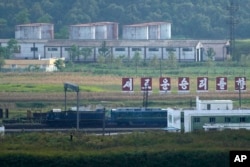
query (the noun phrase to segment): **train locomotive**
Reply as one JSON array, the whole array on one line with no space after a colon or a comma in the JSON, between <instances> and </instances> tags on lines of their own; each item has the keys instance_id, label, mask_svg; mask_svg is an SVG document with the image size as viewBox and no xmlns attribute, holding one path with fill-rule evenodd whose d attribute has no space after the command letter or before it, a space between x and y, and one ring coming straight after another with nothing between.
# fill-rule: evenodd
<instances>
[{"instance_id":1,"label":"train locomotive","mask_svg":"<svg viewBox=\"0 0 250 167\"><path fill-rule=\"evenodd\" d=\"M104 109L98 109L94 111L79 111L79 127L102 127L105 123L105 126L109 127L115 127L113 126L122 127L145 126L163 127L167 127L167 109L157 108L137 108L130 107L126 108L120 108L112 109L108 111ZM77 111L61 111L53 110L48 112L46 118L45 122L47 126L52 127L76 127Z\"/></svg>"},{"instance_id":2,"label":"train locomotive","mask_svg":"<svg viewBox=\"0 0 250 167\"><path fill-rule=\"evenodd\" d=\"M76 127L77 121L76 123L77 117L77 112L75 111L70 110L68 111L62 111L59 109L54 109L48 112L46 117L45 124L50 127L54 127L63 128L63 127L68 128ZM94 111L79 111L79 126L82 127L101 127L103 124L103 120L105 120L105 109L98 109Z\"/></svg>"}]
</instances>

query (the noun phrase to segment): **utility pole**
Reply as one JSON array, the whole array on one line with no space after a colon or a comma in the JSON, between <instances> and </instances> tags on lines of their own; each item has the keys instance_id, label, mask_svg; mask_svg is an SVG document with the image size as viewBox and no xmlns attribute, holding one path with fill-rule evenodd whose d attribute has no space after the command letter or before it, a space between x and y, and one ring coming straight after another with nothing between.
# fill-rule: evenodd
<instances>
[{"instance_id":1,"label":"utility pole","mask_svg":"<svg viewBox=\"0 0 250 167\"><path fill-rule=\"evenodd\" d=\"M236 58L235 51L235 25L238 24L238 19L236 19L236 12L237 12L239 8L239 4L238 6L236 2L235 4L235 0L230 0L230 6L228 8L230 16L228 17L230 17L228 23L229 23L230 31L230 55L232 56L233 60L235 60L239 61L239 58Z\"/></svg>"},{"instance_id":2,"label":"utility pole","mask_svg":"<svg viewBox=\"0 0 250 167\"><path fill-rule=\"evenodd\" d=\"M80 89L78 85L71 83L64 83L65 98L65 110L66 112L66 107L67 99L66 101L67 96L66 93L68 89L70 89L76 92L77 94L77 114L76 112L77 116L76 125L77 130L79 130L79 93Z\"/></svg>"},{"instance_id":3,"label":"utility pole","mask_svg":"<svg viewBox=\"0 0 250 167\"><path fill-rule=\"evenodd\" d=\"M143 107L147 108L148 104L148 84L145 88L144 92L143 93Z\"/></svg>"}]
</instances>

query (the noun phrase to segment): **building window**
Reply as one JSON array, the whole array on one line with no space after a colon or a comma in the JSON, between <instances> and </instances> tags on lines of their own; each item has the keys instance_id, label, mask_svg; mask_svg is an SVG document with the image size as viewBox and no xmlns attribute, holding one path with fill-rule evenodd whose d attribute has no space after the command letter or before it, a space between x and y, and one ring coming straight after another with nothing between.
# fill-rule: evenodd
<instances>
[{"instance_id":1,"label":"building window","mask_svg":"<svg viewBox=\"0 0 250 167\"><path fill-rule=\"evenodd\" d=\"M225 117L225 122L227 123L231 122L231 118L229 117Z\"/></svg>"},{"instance_id":2,"label":"building window","mask_svg":"<svg viewBox=\"0 0 250 167\"><path fill-rule=\"evenodd\" d=\"M175 52L176 50L176 48L166 48L166 51L169 52Z\"/></svg>"},{"instance_id":3,"label":"building window","mask_svg":"<svg viewBox=\"0 0 250 167\"><path fill-rule=\"evenodd\" d=\"M125 48L115 48L115 51L119 51L117 52L121 51L125 51Z\"/></svg>"},{"instance_id":4,"label":"building window","mask_svg":"<svg viewBox=\"0 0 250 167\"><path fill-rule=\"evenodd\" d=\"M64 48L64 51L70 51L72 49L70 48Z\"/></svg>"},{"instance_id":5,"label":"building window","mask_svg":"<svg viewBox=\"0 0 250 167\"><path fill-rule=\"evenodd\" d=\"M143 49L139 48L132 48L132 51L141 51Z\"/></svg>"},{"instance_id":6,"label":"building window","mask_svg":"<svg viewBox=\"0 0 250 167\"><path fill-rule=\"evenodd\" d=\"M244 117L240 117L240 122L246 122L246 118Z\"/></svg>"},{"instance_id":7,"label":"building window","mask_svg":"<svg viewBox=\"0 0 250 167\"><path fill-rule=\"evenodd\" d=\"M31 49L32 53L34 51L38 51L38 48L36 47L31 47Z\"/></svg>"},{"instance_id":8,"label":"building window","mask_svg":"<svg viewBox=\"0 0 250 167\"><path fill-rule=\"evenodd\" d=\"M159 51L159 48L149 48L147 49L151 52L155 52Z\"/></svg>"},{"instance_id":9,"label":"building window","mask_svg":"<svg viewBox=\"0 0 250 167\"><path fill-rule=\"evenodd\" d=\"M194 123L199 123L200 121L200 117L194 117Z\"/></svg>"},{"instance_id":10,"label":"building window","mask_svg":"<svg viewBox=\"0 0 250 167\"><path fill-rule=\"evenodd\" d=\"M17 68L17 65L16 64L12 64L11 67L12 68Z\"/></svg>"},{"instance_id":11,"label":"building window","mask_svg":"<svg viewBox=\"0 0 250 167\"><path fill-rule=\"evenodd\" d=\"M52 47L53 48L48 48L48 51L58 51L58 48Z\"/></svg>"},{"instance_id":12,"label":"building window","mask_svg":"<svg viewBox=\"0 0 250 167\"><path fill-rule=\"evenodd\" d=\"M194 50L191 48L183 48L182 50L185 52L190 52Z\"/></svg>"},{"instance_id":13,"label":"building window","mask_svg":"<svg viewBox=\"0 0 250 167\"><path fill-rule=\"evenodd\" d=\"M210 123L215 123L216 120L215 117L210 117L209 120Z\"/></svg>"}]
</instances>

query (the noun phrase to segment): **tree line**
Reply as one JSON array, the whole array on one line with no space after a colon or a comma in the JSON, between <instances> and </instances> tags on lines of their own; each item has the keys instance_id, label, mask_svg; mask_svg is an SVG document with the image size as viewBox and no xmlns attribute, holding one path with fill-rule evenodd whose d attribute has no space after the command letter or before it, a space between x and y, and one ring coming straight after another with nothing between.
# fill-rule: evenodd
<instances>
[{"instance_id":1,"label":"tree line","mask_svg":"<svg viewBox=\"0 0 250 167\"><path fill-rule=\"evenodd\" d=\"M167 21L172 23L172 38L205 39L229 39L229 12L230 0L211 0L207 1L201 0L130 0L123 1L111 0L75 0L71 1L65 0L0 0L0 38L14 38L15 26L21 24L42 22L45 23L53 23L55 27L55 38L60 39L68 39L68 26L74 24L107 21L118 22L120 26L120 37L122 32L121 29L122 25L156 21ZM236 13L235 19L238 23L234 25L236 30L235 36L238 38L250 38L250 32L248 30L250 26L249 14L250 6L248 0L233 0L238 7Z\"/></svg>"}]
</instances>

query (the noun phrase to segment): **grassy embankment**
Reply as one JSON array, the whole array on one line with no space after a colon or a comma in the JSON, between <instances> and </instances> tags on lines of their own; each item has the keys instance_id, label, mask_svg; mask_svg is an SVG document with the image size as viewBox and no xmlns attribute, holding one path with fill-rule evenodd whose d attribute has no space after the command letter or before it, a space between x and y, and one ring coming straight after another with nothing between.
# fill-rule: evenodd
<instances>
[{"instance_id":1,"label":"grassy embankment","mask_svg":"<svg viewBox=\"0 0 250 167\"><path fill-rule=\"evenodd\" d=\"M73 131L73 141L70 140L70 133L33 133L8 134L1 138L0 143L0 156L1 162L10 163L16 162L20 163L24 166L31 162L33 166L37 163L34 159L40 160L37 166L48 163L59 164L68 163L72 161L78 166L80 166L79 162L84 162L93 166L97 166L101 164L104 166L112 166L116 165L129 166L127 165L138 166L141 162L146 166L161 164L160 166L168 164L175 166L186 163L187 166L191 166L195 164L205 164L205 166L216 164L220 166L228 166L229 160L229 150L245 150L250 147L250 131L240 130L238 131L206 132L189 133L185 134L166 133L158 131L151 131L142 133L140 132L135 132L131 134L112 136L100 136L88 135L84 133L78 133ZM135 160L132 162L128 161L130 160ZM53 164L47 164L50 166Z\"/></svg>"}]
</instances>

